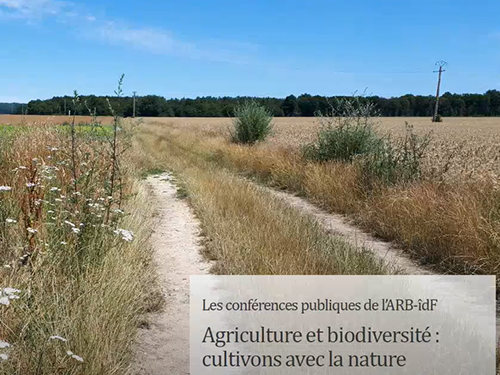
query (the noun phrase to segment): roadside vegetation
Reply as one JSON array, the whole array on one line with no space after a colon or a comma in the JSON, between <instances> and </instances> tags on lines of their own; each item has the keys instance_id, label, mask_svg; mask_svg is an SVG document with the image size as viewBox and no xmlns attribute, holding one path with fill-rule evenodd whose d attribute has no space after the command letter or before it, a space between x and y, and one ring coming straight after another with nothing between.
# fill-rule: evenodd
<instances>
[{"instance_id":1,"label":"roadside vegetation","mask_svg":"<svg viewBox=\"0 0 500 375\"><path fill-rule=\"evenodd\" d=\"M257 178L260 182L301 195L323 209L348 215L354 222L379 237L396 242L419 263L432 266L439 272L465 274L499 274L500 262L500 212L498 204L500 197L495 181L488 179L446 178L451 157L465 166L468 162L467 157L450 148L450 152L436 155L429 145L433 134L417 135L409 124L404 125L402 136L389 138L377 129L377 116L372 111L373 107L359 107L355 98L345 103L343 117L331 112L317 118L323 125L314 141L298 147L274 146L264 141L251 147L232 143L222 130L206 129L165 123L149 125L148 131L162 134L159 138L188 153L247 177Z\"/></svg>"},{"instance_id":2,"label":"roadside vegetation","mask_svg":"<svg viewBox=\"0 0 500 375\"><path fill-rule=\"evenodd\" d=\"M312 219L292 209L269 193L242 179L207 159L192 142L203 142L203 139L183 138L185 142L179 142L178 136L186 136L185 132L145 124L137 136L134 153L141 162L143 170L172 170L182 183L182 197L188 199L201 222L204 232L206 257L217 262L212 271L219 274L249 275L340 274L382 274L386 272L386 268L367 251L350 245L339 237L333 237L323 229Z\"/></svg>"},{"instance_id":3,"label":"roadside vegetation","mask_svg":"<svg viewBox=\"0 0 500 375\"><path fill-rule=\"evenodd\" d=\"M126 372L131 362L133 340L144 313L159 308L161 301L157 292L151 253L148 241L152 216L148 195L143 186L138 183L140 174L133 161L126 152L129 147L127 133L134 130L129 124L123 123L116 112L113 125L103 133L93 134L96 124L90 123L87 129L71 123L65 126L40 125L21 131L11 127L0 136L0 373L9 375L50 374L117 374ZM76 92L72 102L76 111L84 106Z\"/></svg>"}]
</instances>

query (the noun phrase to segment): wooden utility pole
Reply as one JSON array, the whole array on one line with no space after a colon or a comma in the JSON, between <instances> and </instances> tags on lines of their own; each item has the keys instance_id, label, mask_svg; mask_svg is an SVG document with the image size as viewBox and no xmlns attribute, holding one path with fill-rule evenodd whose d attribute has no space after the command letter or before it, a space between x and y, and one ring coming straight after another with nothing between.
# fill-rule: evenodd
<instances>
[{"instance_id":1,"label":"wooden utility pole","mask_svg":"<svg viewBox=\"0 0 500 375\"><path fill-rule=\"evenodd\" d=\"M136 112L136 91L134 91L133 94L133 118L135 118Z\"/></svg>"},{"instance_id":2,"label":"wooden utility pole","mask_svg":"<svg viewBox=\"0 0 500 375\"><path fill-rule=\"evenodd\" d=\"M432 121L432 122L436 122L438 114L439 104L440 87L441 81L441 76L443 72L444 72L443 67L447 65L447 63L443 61L436 62L436 66L440 66L438 71L434 71L434 73L439 73L438 78L438 83L437 88L436 99L434 115Z\"/></svg>"}]
</instances>

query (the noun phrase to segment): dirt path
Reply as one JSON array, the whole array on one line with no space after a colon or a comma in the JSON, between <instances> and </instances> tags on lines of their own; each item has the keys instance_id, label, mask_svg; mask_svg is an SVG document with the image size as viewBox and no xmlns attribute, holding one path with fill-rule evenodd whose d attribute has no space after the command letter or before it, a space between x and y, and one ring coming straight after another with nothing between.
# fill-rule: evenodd
<instances>
[{"instance_id":1,"label":"dirt path","mask_svg":"<svg viewBox=\"0 0 500 375\"><path fill-rule=\"evenodd\" d=\"M199 224L186 202L176 197L177 192L172 177L168 174L148 178L147 182L150 186L155 199L159 216L157 227L152 237L152 244L155 250L158 268L166 299L166 307L162 313L153 315L149 318L151 323L148 328L140 329L138 335L138 346L133 373L140 375L151 374L189 374L189 276L207 274L211 264L206 262L200 254L199 235L200 231Z\"/></svg>"},{"instance_id":2,"label":"dirt path","mask_svg":"<svg viewBox=\"0 0 500 375\"><path fill-rule=\"evenodd\" d=\"M147 181L155 198L159 216L157 228L152 237L152 244L156 252L156 259L166 299L165 311L150 317L150 327L139 330L135 364L132 370L136 375L175 374L189 374L189 276L207 274L211 264L205 261L200 252L199 238L200 230L199 223L186 202L176 197L177 191L170 175L165 175L150 177ZM326 213L303 199L285 192L278 191L255 184L260 188L280 199L299 211L314 218L330 232L342 236L356 245L368 247L374 254L404 274L417 275L429 275L433 273L416 264L400 250L386 242L378 240L348 223L346 219L340 215ZM455 286L444 281L441 287L453 294ZM482 304L478 304L478 315L483 313ZM499 331L497 326L497 341Z\"/></svg>"},{"instance_id":3,"label":"dirt path","mask_svg":"<svg viewBox=\"0 0 500 375\"><path fill-rule=\"evenodd\" d=\"M402 250L397 248L392 244L375 238L369 234L350 224L344 216L332 213L328 213L315 206L302 198L286 192L280 191L251 182L257 187L273 195L297 210L312 217L329 232L335 235L339 235L346 239L357 247L363 246L372 251L375 256L383 261L391 269L405 275L439 275L431 270L419 265L413 260ZM465 291L469 305L474 304L477 312L477 316L483 316L486 312L486 306L472 293ZM432 287L439 287L448 294L452 295L456 293L456 289L461 287L459 283L451 283L445 279L441 279L438 284ZM497 316L496 331L497 343L500 344L500 307L497 300Z\"/></svg>"},{"instance_id":4,"label":"dirt path","mask_svg":"<svg viewBox=\"0 0 500 375\"><path fill-rule=\"evenodd\" d=\"M397 248L392 244L375 238L369 234L350 224L343 215L325 212L302 198L288 193L260 186L262 188L301 212L311 215L329 232L336 235L340 235L356 246L360 248L364 246L372 251L376 257L384 261L387 266L404 274L411 275L431 275L435 273L419 265L407 256L403 250Z\"/></svg>"}]
</instances>

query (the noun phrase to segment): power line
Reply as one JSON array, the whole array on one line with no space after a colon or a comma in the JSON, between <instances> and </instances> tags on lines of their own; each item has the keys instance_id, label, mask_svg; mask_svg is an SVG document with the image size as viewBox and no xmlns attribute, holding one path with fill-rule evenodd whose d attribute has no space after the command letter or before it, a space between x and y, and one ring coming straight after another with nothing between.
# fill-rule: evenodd
<instances>
[{"instance_id":1,"label":"power line","mask_svg":"<svg viewBox=\"0 0 500 375\"><path fill-rule=\"evenodd\" d=\"M441 78L442 74L445 70L442 68L448 64L444 61L438 61L437 63L436 61L436 66L440 66L438 71L434 71L434 73L439 73L438 78L437 90L436 97L435 112L434 110L433 122L436 122L438 114L439 100L440 88L441 82Z\"/></svg>"}]
</instances>

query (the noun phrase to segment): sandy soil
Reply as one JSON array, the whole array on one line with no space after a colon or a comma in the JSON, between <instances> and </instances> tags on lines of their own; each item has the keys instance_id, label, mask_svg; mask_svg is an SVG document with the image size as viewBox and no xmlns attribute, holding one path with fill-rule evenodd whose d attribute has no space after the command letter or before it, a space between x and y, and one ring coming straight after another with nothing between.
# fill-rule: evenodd
<instances>
[{"instance_id":1,"label":"sandy soil","mask_svg":"<svg viewBox=\"0 0 500 375\"><path fill-rule=\"evenodd\" d=\"M162 313L151 315L149 328L139 329L136 361L133 374L148 375L173 374L180 375L189 373L189 276L208 274L210 264L205 261L200 253L199 236L200 231L199 224L186 202L176 198L176 189L169 174L151 177L147 181L151 188L156 201L159 216L157 226L152 238L152 244L156 253L156 259L166 299L165 309Z\"/></svg>"}]
</instances>

